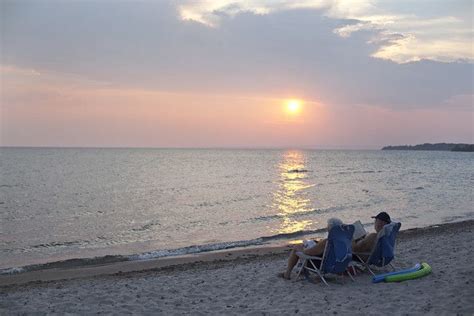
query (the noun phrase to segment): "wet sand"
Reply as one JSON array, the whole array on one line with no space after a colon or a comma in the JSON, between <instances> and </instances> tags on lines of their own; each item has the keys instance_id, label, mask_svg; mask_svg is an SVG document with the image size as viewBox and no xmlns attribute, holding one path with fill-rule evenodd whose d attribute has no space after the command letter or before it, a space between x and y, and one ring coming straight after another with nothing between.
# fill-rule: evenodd
<instances>
[{"instance_id":1,"label":"wet sand","mask_svg":"<svg viewBox=\"0 0 474 316\"><path fill-rule=\"evenodd\" d=\"M208 314L286 315L291 314L381 314L461 314L472 315L474 311L474 286L472 245L474 220L404 231L399 235L394 265L398 268L410 267L418 262L427 262L433 267L433 274L421 279L391 284L372 284L368 273L357 275L355 283L346 278L331 279L329 288L320 283L314 284L304 280L287 281L277 277L277 273L285 269L288 246L254 248L140 262L125 262L107 265L31 272L0 278L0 314L33 313L146 313L203 315Z\"/></svg>"}]
</instances>

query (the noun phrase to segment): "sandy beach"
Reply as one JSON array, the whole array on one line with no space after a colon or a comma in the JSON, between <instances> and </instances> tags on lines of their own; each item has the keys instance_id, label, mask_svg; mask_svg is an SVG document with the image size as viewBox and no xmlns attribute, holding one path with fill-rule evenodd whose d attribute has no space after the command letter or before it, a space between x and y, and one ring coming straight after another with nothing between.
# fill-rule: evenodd
<instances>
[{"instance_id":1,"label":"sandy beach","mask_svg":"<svg viewBox=\"0 0 474 316\"><path fill-rule=\"evenodd\" d=\"M330 287L325 287L322 283L313 284L304 280L287 281L277 277L277 273L284 270L288 250L284 247L270 249L244 250L225 252L167 262L135 263L135 267L119 267L120 271L145 270L136 272L125 272L103 275L104 271L113 272L114 266L90 267L87 273L72 269L60 273L56 271L38 272L32 276L24 275L0 279L0 314L40 313L72 313L87 314L92 313L185 314L197 315L220 314L266 315L311 314L352 314L361 315L386 313L391 314L455 314L472 315L474 311L474 286L472 245L474 220L404 231L399 234L396 255L395 266L402 269L418 262L427 262L433 267L433 274L421 279L401 283L385 284L372 284L370 276L366 273L357 276L354 283L347 278L330 280ZM38 278L49 273L49 281L39 281L24 283ZM54 280L54 275L58 278L69 278L69 280Z\"/></svg>"}]
</instances>

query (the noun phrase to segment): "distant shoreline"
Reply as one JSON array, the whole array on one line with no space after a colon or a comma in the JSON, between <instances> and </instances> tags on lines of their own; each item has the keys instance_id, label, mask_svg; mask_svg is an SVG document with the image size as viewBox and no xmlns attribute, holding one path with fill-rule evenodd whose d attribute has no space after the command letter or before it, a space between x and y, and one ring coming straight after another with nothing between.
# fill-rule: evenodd
<instances>
[{"instance_id":1,"label":"distant shoreline","mask_svg":"<svg viewBox=\"0 0 474 316\"><path fill-rule=\"evenodd\" d=\"M382 150L401 150L424 151L443 151L464 152L474 152L474 144L456 143L437 143L433 144L429 143L424 143L426 144L410 145L388 146L383 147Z\"/></svg>"}]
</instances>

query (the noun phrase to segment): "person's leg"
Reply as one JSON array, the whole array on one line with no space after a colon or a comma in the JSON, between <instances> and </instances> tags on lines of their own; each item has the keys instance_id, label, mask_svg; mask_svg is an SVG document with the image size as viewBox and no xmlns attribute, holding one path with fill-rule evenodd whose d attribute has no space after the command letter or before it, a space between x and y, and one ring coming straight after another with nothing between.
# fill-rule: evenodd
<instances>
[{"instance_id":1,"label":"person's leg","mask_svg":"<svg viewBox=\"0 0 474 316\"><path fill-rule=\"evenodd\" d=\"M297 245L291 252L288 260L288 264L286 272L284 274L284 278L286 279L290 279L292 270L293 270L294 266L298 263L299 259L297 255L296 256L296 252L299 252L303 250L303 246L301 245Z\"/></svg>"}]
</instances>

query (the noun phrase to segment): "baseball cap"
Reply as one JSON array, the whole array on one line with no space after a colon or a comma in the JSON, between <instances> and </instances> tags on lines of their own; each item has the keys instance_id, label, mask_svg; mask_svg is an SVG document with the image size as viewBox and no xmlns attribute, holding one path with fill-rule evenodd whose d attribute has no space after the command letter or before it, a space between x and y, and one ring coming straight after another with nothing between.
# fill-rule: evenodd
<instances>
[{"instance_id":1,"label":"baseball cap","mask_svg":"<svg viewBox=\"0 0 474 316\"><path fill-rule=\"evenodd\" d=\"M388 213L384 212L380 212L378 215L371 217L373 218L381 220L387 223L391 223L391 219Z\"/></svg>"}]
</instances>

